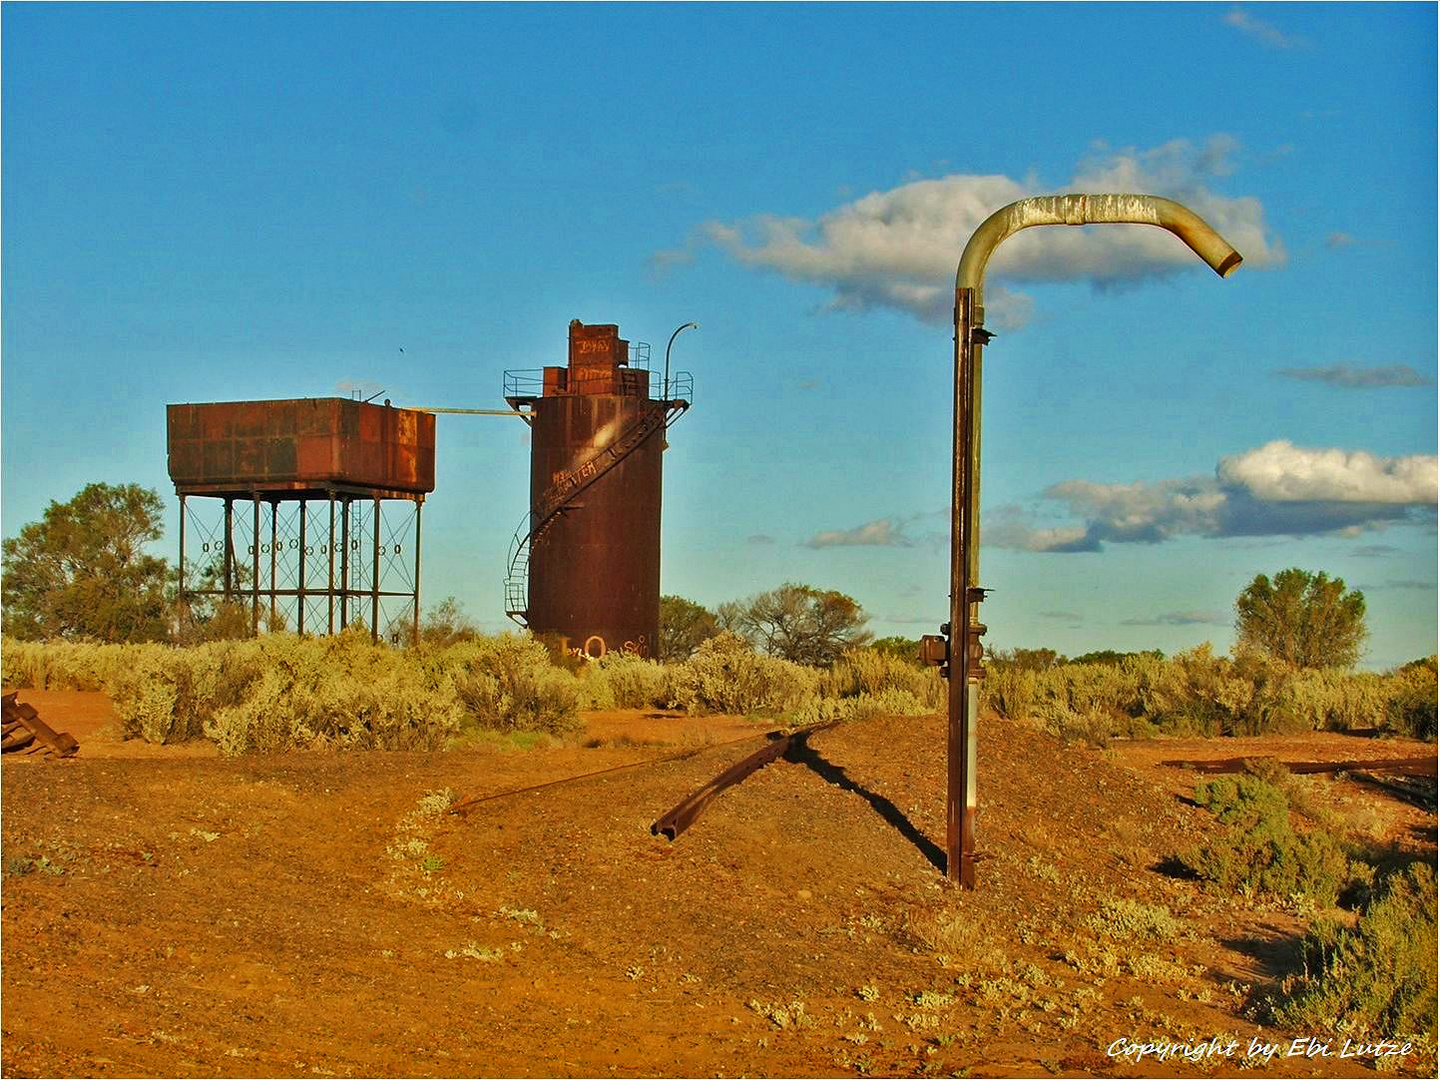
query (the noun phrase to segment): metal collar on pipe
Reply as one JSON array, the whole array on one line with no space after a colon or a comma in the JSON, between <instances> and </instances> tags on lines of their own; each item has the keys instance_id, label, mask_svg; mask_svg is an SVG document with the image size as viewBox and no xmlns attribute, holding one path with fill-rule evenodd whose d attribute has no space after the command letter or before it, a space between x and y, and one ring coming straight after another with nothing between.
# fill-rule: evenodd
<instances>
[{"instance_id":1,"label":"metal collar on pipe","mask_svg":"<svg viewBox=\"0 0 1440 1080\"><path fill-rule=\"evenodd\" d=\"M1200 217L1177 202L1157 196L1126 194L1071 194L1026 198L1007 205L983 221L967 243L957 269L956 287L981 290L986 263L998 245L1015 232L1038 225L1081 225L1099 223L1130 223L1156 225L1175 234L1222 277L1228 276L1242 261L1242 257Z\"/></svg>"}]
</instances>

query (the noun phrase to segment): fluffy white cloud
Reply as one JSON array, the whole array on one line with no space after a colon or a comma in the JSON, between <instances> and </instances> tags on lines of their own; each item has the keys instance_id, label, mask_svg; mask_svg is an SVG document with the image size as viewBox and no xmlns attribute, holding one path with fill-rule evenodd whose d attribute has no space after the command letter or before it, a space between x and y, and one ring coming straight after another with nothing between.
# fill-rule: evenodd
<instances>
[{"instance_id":1,"label":"fluffy white cloud","mask_svg":"<svg viewBox=\"0 0 1440 1080\"><path fill-rule=\"evenodd\" d=\"M1054 484L1041 494L1046 501L1064 504L1071 517L1083 519L1084 525L1037 525L1014 507L1000 508L995 525L981 524L984 543L1027 551L1072 552L1099 551L1105 543L1158 543L1184 534L1212 537L1349 534L1422 517L1437 504L1437 459L1434 454L1388 457L1336 448L1302 449L1283 439L1220 460L1213 477L1193 477L1152 482L1106 483L1077 479Z\"/></svg>"},{"instance_id":2,"label":"fluffy white cloud","mask_svg":"<svg viewBox=\"0 0 1440 1080\"><path fill-rule=\"evenodd\" d=\"M703 227L708 238L744 265L833 289L833 309L898 308L935 323L950 320L955 270L964 244L977 226L996 209L1026 196L1046 193L1040 182L997 175L955 175L911 182L846 203L814 219L762 215L736 224L712 222ZM1009 283L1086 281L1100 287L1201 267L1191 252L1167 231L1137 224L1092 229L1048 228L1026 230L1003 244L989 266L986 295L987 321L998 329L1014 329L1028 319L1031 300L1004 287ZM1096 148L1092 156L1078 165L1069 184L1051 191L1108 191L1153 193L1175 198L1200 214L1240 251L1251 269L1284 262L1284 250L1265 230L1261 205L1255 198L1230 198L1211 191L1210 182L1229 173L1234 141L1219 135L1201 148L1180 139L1150 150Z\"/></svg>"},{"instance_id":3,"label":"fluffy white cloud","mask_svg":"<svg viewBox=\"0 0 1440 1080\"><path fill-rule=\"evenodd\" d=\"M1245 488L1255 499L1272 502L1330 502L1416 505L1435 504L1437 495L1437 458L1433 455L1382 457L1363 451L1300 448L1285 440L1276 440L1255 449L1221 459L1216 472L1221 485Z\"/></svg>"},{"instance_id":4,"label":"fluffy white cloud","mask_svg":"<svg viewBox=\"0 0 1440 1080\"><path fill-rule=\"evenodd\" d=\"M911 540L904 535L900 525L890 519L878 519L847 530L835 530L819 532L809 540L804 542L804 546L815 548L838 546L910 546Z\"/></svg>"}]
</instances>

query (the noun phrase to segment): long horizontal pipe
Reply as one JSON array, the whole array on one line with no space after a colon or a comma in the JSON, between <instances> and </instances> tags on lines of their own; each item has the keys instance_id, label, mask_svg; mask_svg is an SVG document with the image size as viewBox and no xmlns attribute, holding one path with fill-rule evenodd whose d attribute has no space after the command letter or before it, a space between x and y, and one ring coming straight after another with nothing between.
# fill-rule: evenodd
<instances>
[{"instance_id":1,"label":"long horizontal pipe","mask_svg":"<svg viewBox=\"0 0 1440 1080\"><path fill-rule=\"evenodd\" d=\"M526 414L522 411L511 409L446 408L439 407L411 407L416 411L439 414L480 415L513 416L524 418Z\"/></svg>"},{"instance_id":2,"label":"long horizontal pipe","mask_svg":"<svg viewBox=\"0 0 1440 1080\"><path fill-rule=\"evenodd\" d=\"M1228 276L1243 261L1238 252L1195 213L1170 199L1149 195L1119 194L1069 194L1031 197L1011 203L992 214L975 231L966 246L957 269L956 287L973 289L979 304L986 263L1000 243L1022 229L1043 225L1081 225L1101 223L1133 223L1163 227L1177 236L1222 277Z\"/></svg>"}]
</instances>

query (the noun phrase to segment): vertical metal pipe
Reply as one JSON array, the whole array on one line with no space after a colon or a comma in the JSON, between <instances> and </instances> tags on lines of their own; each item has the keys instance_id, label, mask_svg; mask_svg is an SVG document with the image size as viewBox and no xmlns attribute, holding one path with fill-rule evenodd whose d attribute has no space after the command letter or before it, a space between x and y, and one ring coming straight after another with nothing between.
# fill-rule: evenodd
<instances>
[{"instance_id":1,"label":"vertical metal pipe","mask_svg":"<svg viewBox=\"0 0 1440 1080\"><path fill-rule=\"evenodd\" d=\"M224 509L223 537L224 549L222 557L223 591L225 602L230 602L234 591L233 584L234 557L233 546L233 498L225 497L223 501Z\"/></svg>"},{"instance_id":2,"label":"vertical metal pipe","mask_svg":"<svg viewBox=\"0 0 1440 1080\"><path fill-rule=\"evenodd\" d=\"M974 329L973 290L956 289L955 340L954 429L952 479L951 592L950 598L948 707L947 720L947 879L965 888L974 888L974 688L972 681L970 649L971 597L978 554L975 533L977 493L975 452L977 439L976 412L977 343Z\"/></svg>"},{"instance_id":3,"label":"vertical metal pipe","mask_svg":"<svg viewBox=\"0 0 1440 1080\"><path fill-rule=\"evenodd\" d=\"M348 606L350 577L349 552L350 541L349 534L351 500L347 498L342 500L341 517L341 578L340 601L340 625L342 633L347 627L349 612Z\"/></svg>"},{"instance_id":4,"label":"vertical metal pipe","mask_svg":"<svg viewBox=\"0 0 1440 1080\"><path fill-rule=\"evenodd\" d=\"M415 528L414 539L415 547L413 588L414 586L412 632L412 644L418 644L420 631L421 589L421 513L423 502L417 498L415 505Z\"/></svg>"},{"instance_id":5,"label":"vertical metal pipe","mask_svg":"<svg viewBox=\"0 0 1440 1080\"><path fill-rule=\"evenodd\" d=\"M182 493L179 497L180 508L179 531L178 593L178 598L183 611L187 606L186 601L185 553L186 541L186 496Z\"/></svg>"},{"instance_id":6,"label":"vertical metal pipe","mask_svg":"<svg viewBox=\"0 0 1440 1080\"><path fill-rule=\"evenodd\" d=\"M1222 277L1228 276L1242 261L1241 256L1192 211L1174 202L1153 196L1124 194L1100 195L1074 194L1023 199L995 211L974 231L963 252L956 273L954 455L952 482L952 529L947 752L947 877L965 887L973 888L974 828L978 679L972 679L971 624L978 653L978 603L984 593L978 589L981 354L988 335L983 328L983 275L990 256L1006 238L1019 230L1042 225L1083 225L1093 223L1137 223L1158 226L1174 233Z\"/></svg>"},{"instance_id":7,"label":"vertical metal pipe","mask_svg":"<svg viewBox=\"0 0 1440 1080\"><path fill-rule=\"evenodd\" d=\"M307 502L303 496L299 502L297 600L297 634L304 635L307 552L306 515Z\"/></svg>"},{"instance_id":8,"label":"vertical metal pipe","mask_svg":"<svg viewBox=\"0 0 1440 1080\"><path fill-rule=\"evenodd\" d=\"M270 554L270 580L269 584L270 600L270 630L275 631L277 620L277 561L278 557L277 546L277 526L278 500L271 499Z\"/></svg>"},{"instance_id":9,"label":"vertical metal pipe","mask_svg":"<svg viewBox=\"0 0 1440 1080\"><path fill-rule=\"evenodd\" d=\"M260 582L260 544L259 540L260 518L260 498L258 492L252 492L252 543L251 547L252 561L252 634L258 633Z\"/></svg>"},{"instance_id":10,"label":"vertical metal pipe","mask_svg":"<svg viewBox=\"0 0 1440 1080\"><path fill-rule=\"evenodd\" d=\"M379 633L378 625L379 621L381 557L381 500L377 495L373 502L373 552L371 592L371 620L372 642L378 641Z\"/></svg>"},{"instance_id":11,"label":"vertical metal pipe","mask_svg":"<svg viewBox=\"0 0 1440 1080\"><path fill-rule=\"evenodd\" d=\"M329 564L327 580L328 633L333 634L335 630L335 518L336 514L335 499L335 494L333 490L328 492L329 501L329 530L327 547L329 559Z\"/></svg>"}]
</instances>

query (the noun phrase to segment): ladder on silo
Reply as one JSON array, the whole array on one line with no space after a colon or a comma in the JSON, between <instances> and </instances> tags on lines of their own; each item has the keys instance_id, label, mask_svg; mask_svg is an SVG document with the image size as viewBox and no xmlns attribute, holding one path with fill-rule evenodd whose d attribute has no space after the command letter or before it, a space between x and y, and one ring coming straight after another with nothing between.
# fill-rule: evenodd
<instances>
[{"instance_id":1,"label":"ladder on silo","mask_svg":"<svg viewBox=\"0 0 1440 1080\"><path fill-rule=\"evenodd\" d=\"M532 546L565 509L572 498L592 485L637 449L656 431L664 427L672 411L687 408L688 402L662 402L660 407L647 410L640 418L598 453L574 469L561 475L540 497L517 529L511 544L505 588L506 615L521 626L528 626L528 574Z\"/></svg>"}]
</instances>

